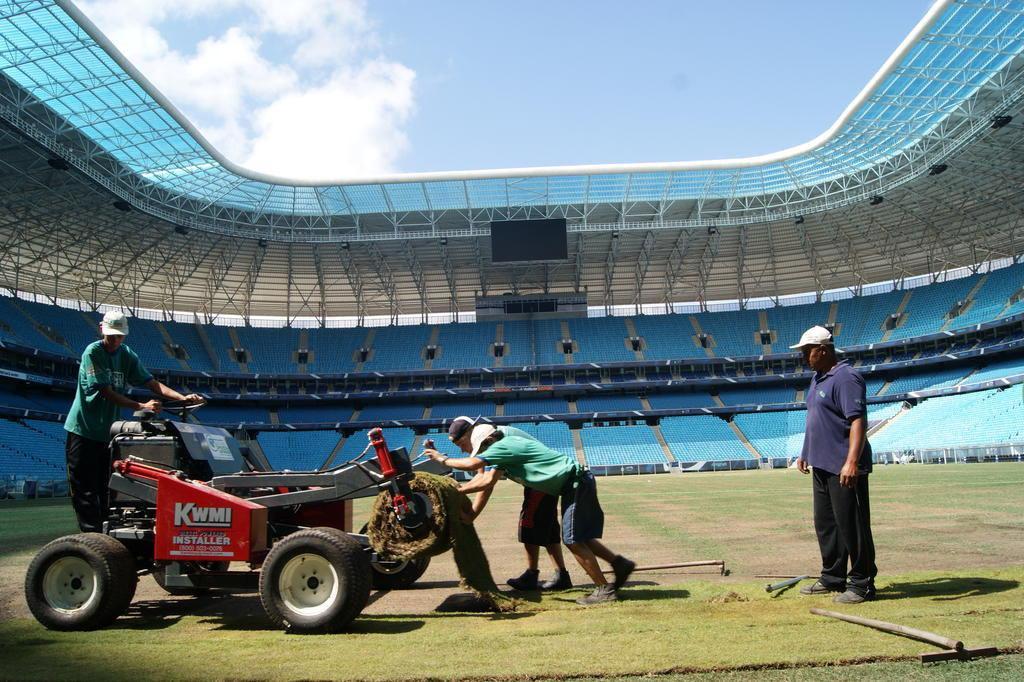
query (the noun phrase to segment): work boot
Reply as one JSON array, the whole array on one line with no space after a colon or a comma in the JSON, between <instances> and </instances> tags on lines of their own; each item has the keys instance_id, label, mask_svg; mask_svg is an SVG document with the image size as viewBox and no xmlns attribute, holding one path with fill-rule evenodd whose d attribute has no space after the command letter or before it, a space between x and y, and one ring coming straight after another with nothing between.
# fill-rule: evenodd
<instances>
[{"instance_id":1,"label":"work boot","mask_svg":"<svg viewBox=\"0 0 1024 682\"><path fill-rule=\"evenodd\" d=\"M538 584L539 570L535 569L527 569L519 577L507 579L506 584L518 591L532 591L538 589Z\"/></svg>"},{"instance_id":2,"label":"work boot","mask_svg":"<svg viewBox=\"0 0 1024 682\"><path fill-rule=\"evenodd\" d=\"M550 580L545 581L540 585L540 589L546 591L556 591L568 589L572 587L571 579L567 571L563 570L557 570Z\"/></svg>"},{"instance_id":3,"label":"work boot","mask_svg":"<svg viewBox=\"0 0 1024 682\"><path fill-rule=\"evenodd\" d=\"M868 600L868 597L852 590L848 590L836 595L833 599L833 603L848 604L858 604Z\"/></svg>"},{"instance_id":4,"label":"work boot","mask_svg":"<svg viewBox=\"0 0 1024 682\"><path fill-rule=\"evenodd\" d=\"M618 597L615 588L610 584L604 584L596 587L592 593L583 597L577 598L576 603L582 605L587 606L617 601Z\"/></svg>"},{"instance_id":5,"label":"work boot","mask_svg":"<svg viewBox=\"0 0 1024 682\"><path fill-rule=\"evenodd\" d=\"M822 583L820 579L811 584L800 588L800 594L808 596L823 595L835 592L843 592L843 589L829 587Z\"/></svg>"},{"instance_id":6,"label":"work boot","mask_svg":"<svg viewBox=\"0 0 1024 682\"><path fill-rule=\"evenodd\" d=\"M637 565L632 561L618 554L611 563L614 574L613 588L617 590L623 586Z\"/></svg>"}]
</instances>

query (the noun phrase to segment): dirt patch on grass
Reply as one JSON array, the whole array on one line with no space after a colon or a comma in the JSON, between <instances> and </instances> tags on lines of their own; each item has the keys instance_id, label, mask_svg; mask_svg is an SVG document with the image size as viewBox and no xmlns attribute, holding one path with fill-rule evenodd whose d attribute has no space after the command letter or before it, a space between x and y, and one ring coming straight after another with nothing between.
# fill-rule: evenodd
<instances>
[{"instance_id":1,"label":"dirt patch on grass","mask_svg":"<svg viewBox=\"0 0 1024 682\"><path fill-rule=\"evenodd\" d=\"M730 591L711 598L707 601L714 604L723 604L739 602L749 602L750 598L732 591Z\"/></svg>"}]
</instances>

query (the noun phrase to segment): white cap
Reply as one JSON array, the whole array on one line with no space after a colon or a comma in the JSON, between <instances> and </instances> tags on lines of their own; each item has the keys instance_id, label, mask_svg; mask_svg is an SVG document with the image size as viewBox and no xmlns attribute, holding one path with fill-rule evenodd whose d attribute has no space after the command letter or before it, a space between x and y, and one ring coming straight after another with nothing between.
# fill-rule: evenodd
<instances>
[{"instance_id":1,"label":"white cap","mask_svg":"<svg viewBox=\"0 0 1024 682\"><path fill-rule=\"evenodd\" d=\"M470 438L472 447L471 454L475 456L479 454L484 441L498 430L493 425L487 424L476 424L473 428Z\"/></svg>"},{"instance_id":2,"label":"white cap","mask_svg":"<svg viewBox=\"0 0 1024 682\"><path fill-rule=\"evenodd\" d=\"M839 349L834 347L834 339L832 333L824 327L820 326L814 326L804 332L797 344L789 347L791 349L800 349L806 346L821 345L830 345L839 353Z\"/></svg>"},{"instance_id":3,"label":"white cap","mask_svg":"<svg viewBox=\"0 0 1024 682\"><path fill-rule=\"evenodd\" d=\"M103 335L108 336L115 335L124 336L128 335L129 331L128 320L124 313L119 311L108 311L104 316L100 325Z\"/></svg>"}]
</instances>

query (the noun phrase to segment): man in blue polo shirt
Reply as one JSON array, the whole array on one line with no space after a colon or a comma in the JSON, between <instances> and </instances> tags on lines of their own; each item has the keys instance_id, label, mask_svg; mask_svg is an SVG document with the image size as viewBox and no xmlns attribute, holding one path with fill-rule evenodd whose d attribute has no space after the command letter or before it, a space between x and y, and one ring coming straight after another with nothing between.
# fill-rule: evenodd
<instances>
[{"instance_id":1,"label":"man in blue polo shirt","mask_svg":"<svg viewBox=\"0 0 1024 682\"><path fill-rule=\"evenodd\" d=\"M815 527L822 560L822 574L814 584L800 589L803 595L816 595L838 592L833 602L855 604L874 598L877 569L870 520L868 477L872 469L872 452L866 436L867 426L866 389L864 380L846 361L838 362L832 334L825 327L815 326L805 332L798 343L790 348L801 350L805 364L815 372L807 392L806 432L802 452L797 462L798 469L805 474L813 469L813 502Z\"/></svg>"}]
</instances>

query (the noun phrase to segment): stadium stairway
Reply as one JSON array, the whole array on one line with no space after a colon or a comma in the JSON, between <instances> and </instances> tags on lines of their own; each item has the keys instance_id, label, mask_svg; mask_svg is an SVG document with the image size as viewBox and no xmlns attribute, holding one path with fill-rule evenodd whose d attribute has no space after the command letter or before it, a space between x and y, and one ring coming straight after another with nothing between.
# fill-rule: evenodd
<instances>
[{"instance_id":1,"label":"stadium stairway","mask_svg":"<svg viewBox=\"0 0 1024 682\"><path fill-rule=\"evenodd\" d=\"M204 327L197 318L194 323L195 330L215 372L220 372L220 360L219 356L215 351L208 335Z\"/></svg>"},{"instance_id":2,"label":"stadium stairway","mask_svg":"<svg viewBox=\"0 0 1024 682\"><path fill-rule=\"evenodd\" d=\"M66 339L62 337L58 338L54 337L51 332L58 332L55 328L40 323L31 313L28 305L22 305L21 299L16 298L11 299L12 306L29 324L33 330L46 340L58 346L61 350L74 356L78 355L82 352L71 349Z\"/></svg>"},{"instance_id":3,"label":"stadium stairway","mask_svg":"<svg viewBox=\"0 0 1024 682\"><path fill-rule=\"evenodd\" d=\"M676 459L662 433L660 426L655 425L649 427L653 433L665 456L668 462L676 462ZM641 401L646 403L646 400Z\"/></svg>"},{"instance_id":4,"label":"stadium stairway","mask_svg":"<svg viewBox=\"0 0 1024 682\"><path fill-rule=\"evenodd\" d=\"M573 351L577 349L580 340L573 339L571 331L567 320L560 320L561 339L572 339L573 343ZM564 364L573 364L573 357L574 353L564 354Z\"/></svg>"},{"instance_id":5,"label":"stadium stairway","mask_svg":"<svg viewBox=\"0 0 1024 682\"><path fill-rule=\"evenodd\" d=\"M835 330L834 336L837 336L840 331L841 324L837 324L838 308L838 302L833 301L829 308L829 312L826 323L832 325Z\"/></svg>"},{"instance_id":6,"label":"stadium stairway","mask_svg":"<svg viewBox=\"0 0 1024 682\"><path fill-rule=\"evenodd\" d=\"M439 342L440 331L440 327L436 325L433 325L426 345L437 347ZM423 359L423 367L426 369L433 369L433 360L427 358L426 349L425 347L421 352ZM442 347L441 351L443 354L444 350Z\"/></svg>"},{"instance_id":7,"label":"stadium stairway","mask_svg":"<svg viewBox=\"0 0 1024 682\"><path fill-rule=\"evenodd\" d=\"M767 315L767 311L762 310L758 312L759 325L761 330L770 330L771 328ZM761 344L761 349L763 354L772 354L772 343L768 344Z\"/></svg>"},{"instance_id":8,"label":"stadium stairway","mask_svg":"<svg viewBox=\"0 0 1024 682\"><path fill-rule=\"evenodd\" d=\"M751 456L759 460L763 455L751 444L746 435L734 421L729 421L728 424L729 427L737 437L746 449L750 452Z\"/></svg>"},{"instance_id":9,"label":"stadium stairway","mask_svg":"<svg viewBox=\"0 0 1024 682\"><path fill-rule=\"evenodd\" d=\"M636 328L634 319L631 317L624 318L625 325L629 338L639 338L640 336ZM639 361L645 361L645 356L643 350L634 351L635 359Z\"/></svg>"},{"instance_id":10,"label":"stadium stairway","mask_svg":"<svg viewBox=\"0 0 1024 682\"><path fill-rule=\"evenodd\" d=\"M373 344L376 334L376 328L369 328L362 346L360 347L368 349L368 352L366 358L367 361L373 359ZM359 372L364 370L364 361L356 362L355 371Z\"/></svg>"},{"instance_id":11,"label":"stadium stairway","mask_svg":"<svg viewBox=\"0 0 1024 682\"><path fill-rule=\"evenodd\" d=\"M254 350L251 349L246 349L241 340L235 327L228 327L227 330L228 336L232 344L233 348L240 349L245 349L250 356ZM233 358L242 373L249 373L248 363L239 362L237 358Z\"/></svg>"},{"instance_id":12,"label":"stadium stairway","mask_svg":"<svg viewBox=\"0 0 1024 682\"><path fill-rule=\"evenodd\" d=\"M504 322L497 322L495 330L495 344L504 344ZM503 367L504 357L493 356L492 367Z\"/></svg>"},{"instance_id":13,"label":"stadium stairway","mask_svg":"<svg viewBox=\"0 0 1024 682\"><path fill-rule=\"evenodd\" d=\"M166 348L170 348L176 345L165 325L159 322L155 322L154 326L166 345ZM176 358L181 368L187 371L191 370L189 363L185 360L180 358Z\"/></svg>"},{"instance_id":14,"label":"stadium stairway","mask_svg":"<svg viewBox=\"0 0 1024 682\"><path fill-rule=\"evenodd\" d=\"M586 467L587 465L586 459L583 446L581 434L579 429L571 429L570 432L576 457L581 466Z\"/></svg>"},{"instance_id":15,"label":"stadium stairway","mask_svg":"<svg viewBox=\"0 0 1024 682\"><path fill-rule=\"evenodd\" d=\"M907 290L904 294L899 305L893 313L897 315L902 315L910 301L914 290ZM882 343L889 341L892 334L897 327L893 327L892 329L887 329L883 335L880 341Z\"/></svg>"},{"instance_id":16,"label":"stadium stairway","mask_svg":"<svg viewBox=\"0 0 1024 682\"><path fill-rule=\"evenodd\" d=\"M866 436L869 440L874 436L880 433L902 416L914 408L905 406L904 407L892 415L884 419L868 430Z\"/></svg>"},{"instance_id":17,"label":"stadium stairway","mask_svg":"<svg viewBox=\"0 0 1024 682\"><path fill-rule=\"evenodd\" d=\"M309 373L308 361L316 359L309 356L312 354L309 343L309 334L307 329L304 328L299 330L298 342L298 346L296 350L296 362L298 366L299 372L305 374ZM307 350L307 362L303 363L298 363L298 350Z\"/></svg>"},{"instance_id":18,"label":"stadium stairway","mask_svg":"<svg viewBox=\"0 0 1024 682\"><path fill-rule=\"evenodd\" d=\"M690 314L688 318L694 331L694 335L690 338L695 347L701 348L699 337L704 333L700 323L696 316ZM708 347L702 349L706 357L716 357L713 350L714 340L712 337Z\"/></svg>"},{"instance_id":19,"label":"stadium stairway","mask_svg":"<svg viewBox=\"0 0 1024 682\"><path fill-rule=\"evenodd\" d=\"M946 331L965 313L974 305L975 299L981 289L989 278L989 274L987 273L978 279L975 284L966 295L964 300L967 302L967 306L962 310L958 312L956 316L948 317L940 328L940 331Z\"/></svg>"}]
</instances>

